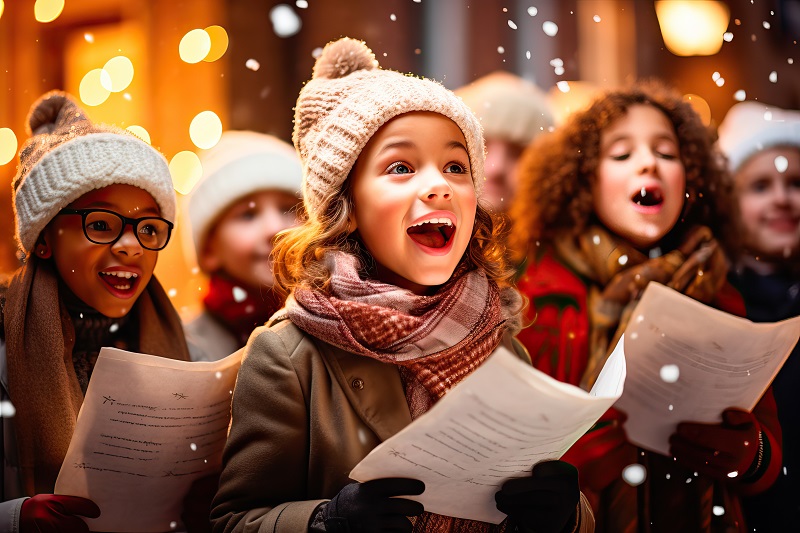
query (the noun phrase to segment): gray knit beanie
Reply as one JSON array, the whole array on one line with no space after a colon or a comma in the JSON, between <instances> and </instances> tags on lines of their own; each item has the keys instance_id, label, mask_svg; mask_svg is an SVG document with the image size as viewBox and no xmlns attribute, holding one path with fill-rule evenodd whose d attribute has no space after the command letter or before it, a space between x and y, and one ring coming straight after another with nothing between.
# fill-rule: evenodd
<instances>
[{"instance_id":1,"label":"gray knit beanie","mask_svg":"<svg viewBox=\"0 0 800 533\"><path fill-rule=\"evenodd\" d=\"M461 130L466 140L471 169L476 191L480 192L484 179L484 148L480 124L470 109L452 92L437 82L380 68L373 53L364 42L348 38L343 38L326 45L313 70L313 76L300 91L295 110L293 141L303 164L303 193L306 210L310 216L317 216L325 197L341 188L363 148L382 125L399 115L415 111L428 111L438 113L452 120Z\"/></svg>"},{"instance_id":2,"label":"gray knit beanie","mask_svg":"<svg viewBox=\"0 0 800 533\"><path fill-rule=\"evenodd\" d=\"M269 190L283 191L300 199L302 172L300 161L293 146L271 135L250 131L225 131L215 147L200 155L204 175L190 194L188 210L195 250L199 253L203 248L213 224L233 203L255 192Z\"/></svg>"},{"instance_id":3,"label":"gray knit beanie","mask_svg":"<svg viewBox=\"0 0 800 533\"><path fill-rule=\"evenodd\" d=\"M88 192L114 184L126 184L138 187L150 193L159 206L163 218L174 222L176 206L175 195L167 162L157 150L129 132L113 126L92 123L73 98L65 92L55 91L43 95L31 108L26 125L29 138L20 150L20 163L12 184L12 201L15 217L15 237L21 250L26 254L30 252L41 232L60 210Z\"/></svg>"},{"instance_id":4,"label":"gray knit beanie","mask_svg":"<svg viewBox=\"0 0 800 533\"><path fill-rule=\"evenodd\" d=\"M800 111L782 109L755 101L746 101L735 104L728 111L718 129L718 146L728 158L729 169L735 173L751 157L760 151L779 146L800 147Z\"/></svg>"}]
</instances>

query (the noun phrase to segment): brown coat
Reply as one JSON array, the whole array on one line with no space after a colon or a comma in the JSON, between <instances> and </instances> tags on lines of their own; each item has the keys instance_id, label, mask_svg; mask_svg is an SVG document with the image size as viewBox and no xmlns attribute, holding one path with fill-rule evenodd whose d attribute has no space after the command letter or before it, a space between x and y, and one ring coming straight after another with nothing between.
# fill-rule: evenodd
<instances>
[{"instance_id":1,"label":"brown coat","mask_svg":"<svg viewBox=\"0 0 800 533\"><path fill-rule=\"evenodd\" d=\"M306 532L318 505L335 496L342 487L351 482L347 473L376 446L402 429L411 419L397 367L369 358L349 353L306 335L286 319L272 326L257 328L246 345L233 400L231 429L225 449L219 490L214 501L211 517L215 532ZM591 510L582 498L581 505L581 533L594 531ZM520 345L520 357L528 357Z\"/></svg>"}]
</instances>

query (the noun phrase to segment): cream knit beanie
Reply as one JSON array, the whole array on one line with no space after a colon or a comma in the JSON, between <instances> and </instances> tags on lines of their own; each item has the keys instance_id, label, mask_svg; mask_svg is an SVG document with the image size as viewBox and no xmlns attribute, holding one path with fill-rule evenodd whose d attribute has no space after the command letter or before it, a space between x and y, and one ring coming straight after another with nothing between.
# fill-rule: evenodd
<instances>
[{"instance_id":1,"label":"cream knit beanie","mask_svg":"<svg viewBox=\"0 0 800 533\"><path fill-rule=\"evenodd\" d=\"M12 201L15 217L15 237L21 250L26 254L31 251L40 233L59 211L86 193L114 184L126 184L138 187L150 193L159 206L162 217L174 222L176 205L175 195L167 162L159 152L129 132L109 125L93 124L71 96L62 92L54 91L44 95L31 107L26 126L29 138L20 150L20 163L12 184Z\"/></svg>"},{"instance_id":2,"label":"cream knit beanie","mask_svg":"<svg viewBox=\"0 0 800 533\"><path fill-rule=\"evenodd\" d=\"M313 76L300 91L295 110L293 141L303 164L303 193L306 210L310 216L317 216L328 194L339 192L363 148L381 126L396 116L413 111L428 111L438 113L452 120L461 130L465 138L475 187L479 193L484 180L484 149L480 124L468 106L440 83L380 68L373 53L364 42L348 38L343 38L326 45L313 70Z\"/></svg>"},{"instance_id":3,"label":"cream knit beanie","mask_svg":"<svg viewBox=\"0 0 800 533\"><path fill-rule=\"evenodd\" d=\"M471 83L454 91L480 118L485 138L507 141L525 148L536 136L549 131L554 124L554 117L546 94L536 85L513 74L502 71L496 71L478 79Z\"/></svg>"},{"instance_id":4,"label":"cream knit beanie","mask_svg":"<svg viewBox=\"0 0 800 533\"><path fill-rule=\"evenodd\" d=\"M800 147L800 111L789 111L753 101L746 101L733 105L724 118L718 129L718 146L728 158L729 169L735 173L745 161L758 152L772 147L783 146Z\"/></svg>"},{"instance_id":5,"label":"cream knit beanie","mask_svg":"<svg viewBox=\"0 0 800 533\"><path fill-rule=\"evenodd\" d=\"M302 168L295 149L289 144L273 136L250 131L228 131L223 133L218 144L200 156L203 170L203 177L193 190L189 199L188 212L195 249L198 253L203 247L211 227L220 215L234 202L255 192L266 190L279 190L295 196L299 199L302 182Z\"/></svg>"}]
</instances>

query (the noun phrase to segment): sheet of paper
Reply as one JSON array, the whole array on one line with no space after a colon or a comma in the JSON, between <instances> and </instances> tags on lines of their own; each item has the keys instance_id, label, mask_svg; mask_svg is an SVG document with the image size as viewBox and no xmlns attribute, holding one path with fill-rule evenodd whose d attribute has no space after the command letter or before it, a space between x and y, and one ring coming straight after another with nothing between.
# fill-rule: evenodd
<instances>
[{"instance_id":1,"label":"sheet of paper","mask_svg":"<svg viewBox=\"0 0 800 533\"><path fill-rule=\"evenodd\" d=\"M650 283L633 313L625 332L625 350L628 367L628 378L624 393L615 407L627 413L625 428L630 441L646 449L669 455L669 438L679 422L686 421L709 423L721 421L721 412L730 406L752 411L785 361L800 336L800 317L776 323L757 323L714 309L661 284Z\"/></svg>"},{"instance_id":2,"label":"sheet of paper","mask_svg":"<svg viewBox=\"0 0 800 533\"><path fill-rule=\"evenodd\" d=\"M219 470L230 418L231 396L241 359L239 352L215 362L185 362L109 348L102 348L93 372L72 439L55 486L55 493L88 497L98 504L102 513L98 519L86 519L92 531L137 532L143 533L172 531L181 524L182 500L194 480Z\"/></svg>"},{"instance_id":3,"label":"sheet of paper","mask_svg":"<svg viewBox=\"0 0 800 533\"><path fill-rule=\"evenodd\" d=\"M621 342L606 366L610 371L600 375L598 389L609 395L595 395L553 379L522 361L504 347L499 348L486 362L436 403L432 409L376 448L351 471L350 477L357 481L388 477L407 477L422 480L427 488L422 495L411 498L422 502L427 512L493 523L500 523L506 516L496 509L494 495L509 478L529 476L533 465L544 460L559 458L613 403L621 394L625 377L624 355Z\"/></svg>"}]
</instances>

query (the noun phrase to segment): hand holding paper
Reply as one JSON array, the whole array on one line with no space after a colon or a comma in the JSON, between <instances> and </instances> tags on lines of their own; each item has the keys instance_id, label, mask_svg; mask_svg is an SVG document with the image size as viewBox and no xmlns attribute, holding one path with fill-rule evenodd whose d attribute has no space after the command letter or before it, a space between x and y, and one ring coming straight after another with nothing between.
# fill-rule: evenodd
<instances>
[{"instance_id":1,"label":"hand holding paper","mask_svg":"<svg viewBox=\"0 0 800 533\"><path fill-rule=\"evenodd\" d=\"M499 524L506 515L496 507L495 494L511 478L530 478L533 464L559 458L608 408L620 396L625 378L625 361L620 344L607 362L592 393L553 379L520 360L507 349L501 347L480 367L447 393L431 410L375 449L354 468L349 477L359 481L390 477L417 478L426 484L423 495L410 497L423 503L427 512ZM595 395L602 390L606 395Z\"/></svg>"}]
</instances>

